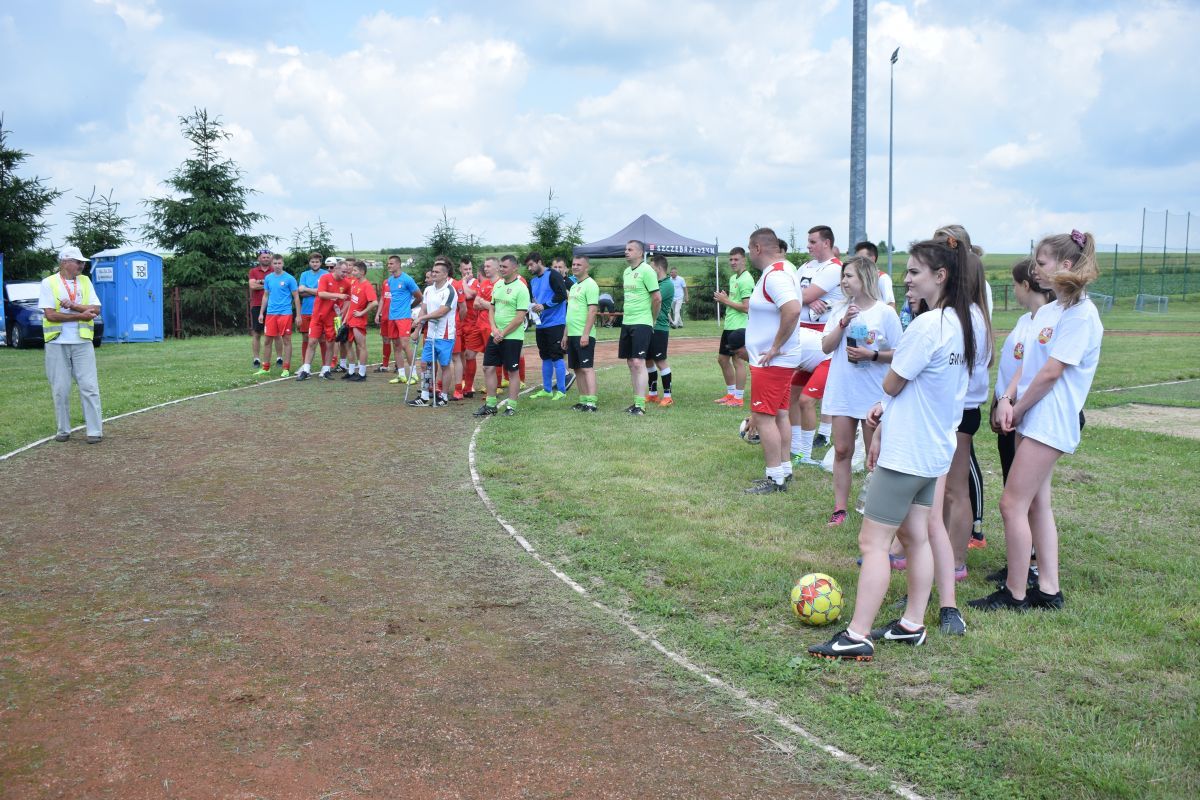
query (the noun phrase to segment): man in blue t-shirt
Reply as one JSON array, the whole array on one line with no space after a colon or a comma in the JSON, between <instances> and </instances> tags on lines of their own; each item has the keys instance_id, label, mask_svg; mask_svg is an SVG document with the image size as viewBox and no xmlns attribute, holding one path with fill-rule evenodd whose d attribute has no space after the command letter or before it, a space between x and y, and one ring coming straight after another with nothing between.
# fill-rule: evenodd
<instances>
[{"instance_id":1,"label":"man in blue t-shirt","mask_svg":"<svg viewBox=\"0 0 1200 800\"><path fill-rule=\"evenodd\" d=\"M289 377L292 352L292 322L300 323L301 307L296 278L283 270L283 255L274 254L271 261L272 271L263 280L264 297L258 321L265 325L265 354L261 367L254 375L268 375L271 362L271 349L274 342L278 353L283 359L281 377Z\"/></svg>"},{"instance_id":2,"label":"man in blue t-shirt","mask_svg":"<svg viewBox=\"0 0 1200 800\"><path fill-rule=\"evenodd\" d=\"M543 388L530 397L541 398L561 399L569 387L566 382L566 368L561 344L565 330L567 291L564 279L558 271L546 268L538 251L532 251L525 257L525 266L530 270L531 317L536 320L536 341L542 363Z\"/></svg>"},{"instance_id":3,"label":"man in blue t-shirt","mask_svg":"<svg viewBox=\"0 0 1200 800\"><path fill-rule=\"evenodd\" d=\"M410 342L413 304L421 302L422 294L414 279L403 272L403 263L398 255L390 255L387 260L388 277L385 282L385 292L389 298L387 320L381 320L381 332L384 339L389 339L397 359L397 377L388 382L395 384L406 383L415 384L419 378L412 368L412 356Z\"/></svg>"},{"instance_id":4,"label":"man in blue t-shirt","mask_svg":"<svg viewBox=\"0 0 1200 800\"><path fill-rule=\"evenodd\" d=\"M330 272L322 266L323 262L322 254L315 252L311 252L308 261L309 269L300 275L298 281L298 293L301 300L301 314L299 328L301 335L306 337L310 325L319 279ZM323 338L320 342L322 364L328 363L328 344Z\"/></svg>"}]
</instances>

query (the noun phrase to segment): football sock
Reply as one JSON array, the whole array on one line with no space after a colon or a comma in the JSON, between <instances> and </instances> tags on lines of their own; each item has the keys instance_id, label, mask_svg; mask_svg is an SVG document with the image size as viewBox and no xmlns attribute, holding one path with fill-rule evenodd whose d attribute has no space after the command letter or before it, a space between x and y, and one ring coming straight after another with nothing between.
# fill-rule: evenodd
<instances>
[{"instance_id":1,"label":"football sock","mask_svg":"<svg viewBox=\"0 0 1200 800\"><path fill-rule=\"evenodd\" d=\"M811 457L814 437L816 432L813 430L800 430L799 445L793 445L795 453L805 457ZM795 436L793 440L795 443Z\"/></svg>"},{"instance_id":2,"label":"football sock","mask_svg":"<svg viewBox=\"0 0 1200 800\"><path fill-rule=\"evenodd\" d=\"M321 374L326 374L330 372L331 371L331 367L329 365L325 364L323 366L322 364Z\"/></svg>"},{"instance_id":3,"label":"football sock","mask_svg":"<svg viewBox=\"0 0 1200 800\"><path fill-rule=\"evenodd\" d=\"M464 380L463 378L464 391L473 391L476 377L478 359L474 358L465 361L464 368Z\"/></svg>"},{"instance_id":4,"label":"football sock","mask_svg":"<svg viewBox=\"0 0 1200 800\"><path fill-rule=\"evenodd\" d=\"M543 390L548 393L551 392L554 373L554 366L552 361L542 361L542 370Z\"/></svg>"},{"instance_id":5,"label":"football sock","mask_svg":"<svg viewBox=\"0 0 1200 800\"><path fill-rule=\"evenodd\" d=\"M526 375L525 364L525 359L522 355L519 360L519 379L521 383L525 382Z\"/></svg>"},{"instance_id":6,"label":"football sock","mask_svg":"<svg viewBox=\"0 0 1200 800\"><path fill-rule=\"evenodd\" d=\"M304 363L301 367L301 371L306 373L311 372L311 363Z\"/></svg>"},{"instance_id":7,"label":"football sock","mask_svg":"<svg viewBox=\"0 0 1200 800\"><path fill-rule=\"evenodd\" d=\"M647 368L649 394L653 395L657 395L658 372L656 366L651 366Z\"/></svg>"},{"instance_id":8,"label":"football sock","mask_svg":"<svg viewBox=\"0 0 1200 800\"><path fill-rule=\"evenodd\" d=\"M783 470L782 466L766 467L766 476L777 484L783 484L786 476Z\"/></svg>"},{"instance_id":9,"label":"football sock","mask_svg":"<svg viewBox=\"0 0 1200 800\"><path fill-rule=\"evenodd\" d=\"M348 364L348 360L344 358L340 359L339 360L339 364L343 369L347 368Z\"/></svg>"},{"instance_id":10,"label":"football sock","mask_svg":"<svg viewBox=\"0 0 1200 800\"><path fill-rule=\"evenodd\" d=\"M289 371L290 369L290 361L285 361L282 366L284 371Z\"/></svg>"},{"instance_id":11,"label":"football sock","mask_svg":"<svg viewBox=\"0 0 1200 800\"><path fill-rule=\"evenodd\" d=\"M558 391L565 392L566 382L566 365L564 359L557 359L551 362L554 370L555 381Z\"/></svg>"},{"instance_id":12,"label":"football sock","mask_svg":"<svg viewBox=\"0 0 1200 800\"><path fill-rule=\"evenodd\" d=\"M739 389L735 388L732 393L735 399L743 399L744 395L744 389Z\"/></svg>"},{"instance_id":13,"label":"football sock","mask_svg":"<svg viewBox=\"0 0 1200 800\"><path fill-rule=\"evenodd\" d=\"M847 627L846 629L846 633L848 637L855 641L862 642L867 640L866 636L858 633Z\"/></svg>"},{"instance_id":14,"label":"football sock","mask_svg":"<svg viewBox=\"0 0 1200 800\"><path fill-rule=\"evenodd\" d=\"M390 362L392 348L389 340L385 340L382 349L382 366L386 369Z\"/></svg>"},{"instance_id":15,"label":"football sock","mask_svg":"<svg viewBox=\"0 0 1200 800\"><path fill-rule=\"evenodd\" d=\"M824 436L828 439L831 435L831 422L823 422L819 424L818 432Z\"/></svg>"},{"instance_id":16,"label":"football sock","mask_svg":"<svg viewBox=\"0 0 1200 800\"><path fill-rule=\"evenodd\" d=\"M634 405L639 408L644 408L645 402L645 398L639 394L634 396Z\"/></svg>"},{"instance_id":17,"label":"football sock","mask_svg":"<svg viewBox=\"0 0 1200 800\"><path fill-rule=\"evenodd\" d=\"M793 474L793 468L790 459L782 462L781 464L781 468L783 471L785 476L789 476Z\"/></svg>"},{"instance_id":18,"label":"football sock","mask_svg":"<svg viewBox=\"0 0 1200 800\"><path fill-rule=\"evenodd\" d=\"M360 364L358 369L359 375L364 376L366 375L367 369L366 364ZM286 369L286 364L285 367Z\"/></svg>"},{"instance_id":19,"label":"football sock","mask_svg":"<svg viewBox=\"0 0 1200 800\"><path fill-rule=\"evenodd\" d=\"M732 385L727 385L726 390L727 388L726 394L731 396L735 395L736 386Z\"/></svg>"},{"instance_id":20,"label":"football sock","mask_svg":"<svg viewBox=\"0 0 1200 800\"><path fill-rule=\"evenodd\" d=\"M671 379L672 374L670 368L665 368L659 372L662 379L663 389L664 395L669 396L672 390L671 388L672 384Z\"/></svg>"},{"instance_id":21,"label":"football sock","mask_svg":"<svg viewBox=\"0 0 1200 800\"><path fill-rule=\"evenodd\" d=\"M901 627L908 631L913 632L919 631L924 626L921 624L912 622L907 619L902 617L900 620Z\"/></svg>"},{"instance_id":22,"label":"football sock","mask_svg":"<svg viewBox=\"0 0 1200 800\"><path fill-rule=\"evenodd\" d=\"M489 395L486 399L485 404L490 408L494 408L498 405L498 400L497 396L493 395Z\"/></svg>"}]
</instances>

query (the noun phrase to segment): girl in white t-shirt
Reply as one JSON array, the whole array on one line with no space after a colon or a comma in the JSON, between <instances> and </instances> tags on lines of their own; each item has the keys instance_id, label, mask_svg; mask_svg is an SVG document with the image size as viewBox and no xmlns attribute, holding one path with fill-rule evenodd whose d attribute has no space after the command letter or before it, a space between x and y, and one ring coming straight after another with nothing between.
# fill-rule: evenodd
<instances>
[{"instance_id":1,"label":"girl in white t-shirt","mask_svg":"<svg viewBox=\"0 0 1200 800\"><path fill-rule=\"evenodd\" d=\"M997 401L996 415L1001 430L1017 432L1017 450L999 506L1005 527L1008 574L1006 583L990 595L970 603L983 610L1042 608L1061 608L1064 602L1058 576L1058 536L1051 503L1051 483L1055 464L1064 453L1073 453L1080 440L1079 417L1097 368L1103 331L1096 308L1086 296L1086 286L1098 277L1093 235L1075 231L1042 239L1035 252L1036 277L1040 285L1054 288L1058 300L1042 306L1032 318L1024 340L1022 363ZM1039 567L1038 586L1027 590L1030 546L1037 548Z\"/></svg>"},{"instance_id":2,"label":"girl in white t-shirt","mask_svg":"<svg viewBox=\"0 0 1200 800\"><path fill-rule=\"evenodd\" d=\"M842 265L841 289L846 301L834 308L826 324L822 342L823 351L832 355L821 412L832 416L835 457L833 465L834 510L827 524L831 527L841 525L846 519L851 480L851 461L854 451L857 428L883 393L883 384L895 345L899 342L902 332L896 311L880 299L874 264L867 258L855 256ZM863 442L869 449L874 429L863 424Z\"/></svg>"},{"instance_id":3,"label":"girl in white t-shirt","mask_svg":"<svg viewBox=\"0 0 1200 800\"><path fill-rule=\"evenodd\" d=\"M904 332L883 383L884 399L871 410L869 421L880 425L868 453L868 468L874 468L859 539L863 559L853 616L848 627L826 643L808 648L811 655L834 659L872 660L874 649L871 639L921 645L927 637L923 622L933 580L933 563L927 533L936 480L948 470L955 447L955 431L960 420L969 374L974 368L975 346L969 308L972 302L965 279L967 249L956 240L920 242L911 246L905 281L911 303L924 310ZM888 546L898 530L907 555L908 596L903 616L880 629L871 628L887 590L890 576Z\"/></svg>"}]
</instances>

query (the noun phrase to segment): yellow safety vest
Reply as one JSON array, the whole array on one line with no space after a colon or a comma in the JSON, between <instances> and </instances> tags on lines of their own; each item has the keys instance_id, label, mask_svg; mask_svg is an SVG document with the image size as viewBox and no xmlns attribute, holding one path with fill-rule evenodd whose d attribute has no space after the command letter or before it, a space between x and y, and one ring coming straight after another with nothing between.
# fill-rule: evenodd
<instances>
[{"instance_id":1,"label":"yellow safety vest","mask_svg":"<svg viewBox=\"0 0 1200 800\"><path fill-rule=\"evenodd\" d=\"M92 285L87 276L80 274L76 280L79 290L79 305L93 305L95 297ZM44 341L48 343L61 335L63 322L53 322L43 317L43 329ZM55 311L61 311L63 298L66 293L65 282L58 273L59 281L51 280L51 286L55 301ZM92 340L94 335L94 320L78 320L78 330L80 338L84 340Z\"/></svg>"}]
</instances>

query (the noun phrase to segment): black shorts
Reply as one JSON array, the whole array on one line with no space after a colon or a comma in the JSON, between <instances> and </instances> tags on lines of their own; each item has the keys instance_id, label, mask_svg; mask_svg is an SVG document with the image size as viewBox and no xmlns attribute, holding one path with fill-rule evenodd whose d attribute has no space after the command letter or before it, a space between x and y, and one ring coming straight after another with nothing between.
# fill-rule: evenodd
<instances>
[{"instance_id":1,"label":"black shorts","mask_svg":"<svg viewBox=\"0 0 1200 800\"><path fill-rule=\"evenodd\" d=\"M260 321L259 317L261 310L261 306L250 306L251 318L251 328L253 333L261 334L265 332L265 322Z\"/></svg>"},{"instance_id":2,"label":"black shorts","mask_svg":"<svg viewBox=\"0 0 1200 800\"><path fill-rule=\"evenodd\" d=\"M568 366L572 370L583 369L595 369L594 357L595 341L594 336L589 336L589 341L586 347L580 347L581 336L568 336L567 360Z\"/></svg>"},{"instance_id":3,"label":"black shorts","mask_svg":"<svg viewBox=\"0 0 1200 800\"><path fill-rule=\"evenodd\" d=\"M618 347L618 358L623 360L632 359L643 359L647 357L650 349L650 342L653 331L652 325L626 325L622 324Z\"/></svg>"},{"instance_id":4,"label":"black shorts","mask_svg":"<svg viewBox=\"0 0 1200 800\"><path fill-rule=\"evenodd\" d=\"M489 337L484 353L483 360L484 367L503 367L509 374L518 371L523 343L522 339L505 339L498 343Z\"/></svg>"},{"instance_id":5,"label":"black shorts","mask_svg":"<svg viewBox=\"0 0 1200 800\"><path fill-rule=\"evenodd\" d=\"M722 332L719 348L719 354L723 356L735 356L745 345L745 328L733 330L726 330Z\"/></svg>"},{"instance_id":6,"label":"black shorts","mask_svg":"<svg viewBox=\"0 0 1200 800\"><path fill-rule=\"evenodd\" d=\"M546 361L560 360L565 356L561 344L562 338L565 331L565 325L554 325L556 326L538 327L535 331L535 339L541 360Z\"/></svg>"},{"instance_id":7,"label":"black shorts","mask_svg":"<svg viewBox=\"0 0 1200 800\"><path fill-rule=\"evenodd\" d=\"M963 411L960 423L957 432L973 437L979 430L981 423L981 412L979 408L968 408Z\"/></svg>"},{"instance_id":8,"label":"black shorts","mask_svg":"<svg viewBox=\"0 0 1200 800\"><path fill-rule=\"evenodd\" d=\"M669 331L656 331L652 333L648 358L657 361L662 361L667 359L669 336Z\"/></svg>"}]
</instances>

